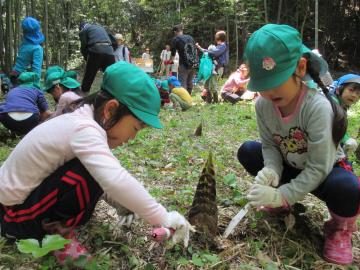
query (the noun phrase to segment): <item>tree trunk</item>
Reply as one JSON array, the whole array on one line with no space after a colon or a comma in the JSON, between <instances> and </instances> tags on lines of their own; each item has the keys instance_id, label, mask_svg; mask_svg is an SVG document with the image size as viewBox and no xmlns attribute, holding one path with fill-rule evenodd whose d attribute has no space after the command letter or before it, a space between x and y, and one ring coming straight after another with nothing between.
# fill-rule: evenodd
<instances>
[{"instance_id":1,"label":"tree trunk","mask_svg":"<svg viewBox=\"0 0 360 270\"><path fill-rule=\"evenodd\" d=\"M268 13L267 4L267 0L264 0L264 8L265 22L267 25L268 21Z\"/></svg>"},{"instance_id":2,"label":"tree trunk","mask_svg":"<svg viewBox=\"0 0 360 270\"><path fill-rule=\"evenodd\" d=\"M4 41L5 43L4 36L4 29L3 16L0 16L0 67L3 67L5 62L4 59ZM0 14L3 14L3 3L4 2L0 1Z\"/></svg>"},{"instance_id":3,"label":"tree trunk","mask_svg":"<svg viewBox=\"0 0 360 270\"><path fill-rule=\"evenodd\" d=\"M49 37L48 32L48 0L45 0L44 4L45 12L44 17L45 41L45 57L46 69L49 65L49 59L48 48L49 40L48 42Z\"/></svg>"},{"instance_id":4,"label":"tree trunk","mask_svg":"<svg viewBox=\"0 0 360 270\"><path fill-rule=\"evenodd\" d=\"M71 18L72 13L71 12L71 7L70 2L66 2L65 4L67 12L66 15L66 27L67 31L66 34L65 51L65 69L67 69L68 62L69 50L69 38L70 34Z\"/></svg>"},{"instance_id":5,"label":"tree trunk","mask_svg":"<svg viewBox=\"0 0 360 270\"><path fill-rule=\"evenodd\" d=\"M11 0L7 0L6 3L6 38L7 38L5 50L6 61L5 64L5 69L8 73L12 69L13 61L13 32L11 16L12 12L12 2Z\"/></svg>"},{"instance_id":6,"label":"tree trunk","mask_svg":"<svg viewBox=\"0 0 360 270\"><path fill-rule=\"evenodd\" d=\"M31 16L35 17L36 19L36 4L35 0L31 0Z\"/></svg>"},{"instance_id":7,"label":"tree trunk","mask_svg":"<svg viewBox=\"0 0 360 270\"><path fill-rule=\"evenodd\" d=\"M280 22L281 16L282 4L282 0L279 0L278 8L277 19L277 24L281 23Z\"/></svg>"},{"instance_id":8,"label":"tree trunk","mask_svg":"<svg viewBox=\"0 0 360 270\"><path fill-rule=\"evenodd\" d=\"M16 56L17 55L19 46L21 41L20 40L20 28L21 30L20 20L21 6L20 1L22 0L14 0L15 18L15 31L14 50L14 56Z\"/></svg>"},{"instance_id":9,"label":"tree trunk","mask_svg":"<svg viewBox=\"0 0 360 270\"><path fill-rule=\"evenodd\" d=\"M238 30L238 25L237 18L235 18L235 30L236 46L236 67L238 67L239 55L239 45Z\"/></svg>"}]
</instances>

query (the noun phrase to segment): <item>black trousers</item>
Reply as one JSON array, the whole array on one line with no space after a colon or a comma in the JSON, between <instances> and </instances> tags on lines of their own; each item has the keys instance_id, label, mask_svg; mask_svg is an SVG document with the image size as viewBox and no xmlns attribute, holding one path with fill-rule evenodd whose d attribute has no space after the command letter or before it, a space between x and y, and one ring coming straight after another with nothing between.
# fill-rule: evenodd
<instances>
[{"instance_id":1,"label":"black trousers","mask_svg":"<svg viewBox=\"0 0 360 270\"><path fill-rule=\"evenodd\" d=\"M86 93L90 92L91 86L98 71L100 69L104 72L106 68L114 63L115 63L115 59L114 55L102 54L90 52L88 53L86 67L84 77L82 83L82 91Z\"/></svg>"},{"instance_id":2,"label":"black trousers","mask_svg":"<svg viewBox=\"0 0 360 270\"><path fill-rule=\"evenodd\" d=\"M40 115L35 113L31 116L28 118L24 120L18 121L12 118L7 114L9 113L3 113L1 114L0 115L0 122L8 129L12 132L18 135L25 135L40 123Z\"/></svg>"},{"instance_id":3,"label":"black trousers","mask_svg":"<svg viewBox=\"0 0 360 270\"><path fill-rule=\"evenodd\" d=\"M60 233L57 231L50 231L55 227L50 225L57 224L58 227L72 229L80 225L84 224L89 220L100 197L103 193L102 189L77 158L66 163L45 179L37 188L33 190L22 204L11 206L5 206L0 204L1 235L12 238L21 239L34 238L40 240L47 234L56 233Z\"/></svg>"}]
</instances>

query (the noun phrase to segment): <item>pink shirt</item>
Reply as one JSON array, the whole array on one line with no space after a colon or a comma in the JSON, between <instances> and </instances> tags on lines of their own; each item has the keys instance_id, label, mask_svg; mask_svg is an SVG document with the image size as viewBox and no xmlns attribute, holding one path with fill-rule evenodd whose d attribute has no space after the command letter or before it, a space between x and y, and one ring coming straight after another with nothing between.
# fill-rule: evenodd
<instances>
[{"instance_id":1,"label":"pink shirt","mask_svg":"<svg viewBox=\"0 0 360 270\"><path fill-rule=\"evenodd\" d=\"M61 115L39 125L25 136L15 148L0 168L0 203L7 206L21 204L27 197L44 179L69 160L77 157L102 188L109 197L128 209L134 212L151 224L162 224L167 213L166 209L153 198L138 181L127 172L120 164L109 148L106 133L93 119L93 108L89 105L85 105L74 112Z\"/></svg>"},{"instance_id":2,"label":"pink shirt","mask_svg":"<svg viewBox=\"0 0 360 270\"><path fill-rule=\"evenodd\" d=\"M57 103L55 114L54 112L53 117L58 116L62 114L64 109L65 108L71 103L76 100L81 98L82 97L72 91L68 91L64 93L60 96L60 98L58 104Z\"/></svg>"},{"instance_id":3,"label":"pink shirt","mask_svg":"<svg viewBox=\"0 0 360 270\"><path fill-rule=\"evenodd\" d=\"M242 72L238 69L236 72L232 73L221 89L221 92L233 92L233 89L243 87L245 91L246 90L246 86L250 79L244 79L242 76Z\"/></svg>"}]
</instances>

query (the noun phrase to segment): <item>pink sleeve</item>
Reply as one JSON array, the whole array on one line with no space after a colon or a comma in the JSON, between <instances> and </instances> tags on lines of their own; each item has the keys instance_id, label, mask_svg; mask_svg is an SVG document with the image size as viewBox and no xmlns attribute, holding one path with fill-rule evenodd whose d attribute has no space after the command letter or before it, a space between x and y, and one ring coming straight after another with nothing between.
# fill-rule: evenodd
<instances>
[{"instance_id":1,"label":"pink sleeve","mask_svg":"<svg viewBox=\"0 0 360 270\"><path fill-rule=\"evenodd\" d=\"M134 212L151 224L162 224L167 213L166 209L153 198L137 180L133 177L121 166L119 162L109 149L105 132L98 130L101 128L90 124L86 126L80 126L76 131L71 142L71 146L76 156L83 164L109 197L128 209Z\"/></svg>"}]
</instances>

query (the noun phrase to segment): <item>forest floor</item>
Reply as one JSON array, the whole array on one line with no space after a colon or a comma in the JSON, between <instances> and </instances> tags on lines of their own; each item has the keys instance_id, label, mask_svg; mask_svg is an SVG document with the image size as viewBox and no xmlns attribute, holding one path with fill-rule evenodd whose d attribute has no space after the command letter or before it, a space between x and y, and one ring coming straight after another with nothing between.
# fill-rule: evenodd
<instances>
[{"instance_id":1,"label":"forest floor","mask_svg":"<svg viewBox=\"0 0 360 270\"><path fill-rule=\"evenodd\" d=\"M115 210L102 201L98 205L91 221L79 230L81 241L94 256L94 262L87 269L243 269L251 270L264 269L270 270L279 269L359 269L360 261L360 232L354 233L353 240L355 260L353 266L338 266L322 261L322 248L323 242L322 225L329 215L326 206L314 196L308 195L293 211L296 225L290 226L285 216L271 216L255 211L250 211L227 240L220 236L232 218L244 204L244 197L253 180L244 170L236 158L237 149L245 140L258 140L258 135L253 102L243 102L233 105L223 103L206 106L200 99L200 89L196 88L194 93L196 105L188 111L184 112L162 109L160 116L165 128L161 130L146 128L140 132L135 140L114 150L114 154L119 158L120 163L136 177L143 182L153 196L169 210L178 210L185 215L191 205L200 174L209 152L212 151L215 162L217 190L217 199L219 211L219 235L216 249L204 249L194 238L187 249L180 245L160 244L152 242L150 235L151 227L139 219L129 228L117 226L117 215ZM51 254L36 260L29 255L20 253L14 245L0 238L0 269L62 269ZM4 129L0 126L0 164L5 160L20 139L8 138ZM349 111L349 132L355 138L360 124L360 103ZM201 121L203 121L203 134L199 137L191 136ZM352 157L357 174L360 175L360 166ZM95 87L99 85L98 77Z\"/></svg>"}]
</instances>

